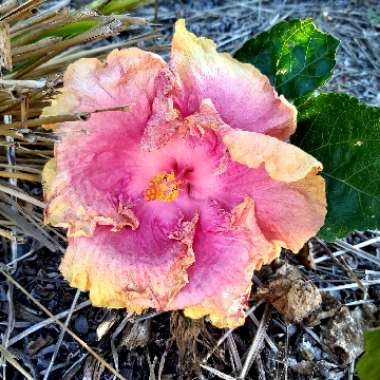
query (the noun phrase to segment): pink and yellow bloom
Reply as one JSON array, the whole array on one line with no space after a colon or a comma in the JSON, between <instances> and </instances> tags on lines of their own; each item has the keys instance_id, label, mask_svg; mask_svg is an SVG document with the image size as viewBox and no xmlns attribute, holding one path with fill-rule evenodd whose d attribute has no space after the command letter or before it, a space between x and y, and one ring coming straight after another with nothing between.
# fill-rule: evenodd
<instances>
[{"instance_id":1,"label":"pink and yellow bloom","mask_svg":"<svg viewBox=\"0 0 380 380\"><path fill-rule=\"evenodd\" d=\"M104 64L96 59L82 59L70 65L65 74L62 92L44 112L44 116L78 112L99 111L117 107L127 107L124 111L93 112L87 121L63 123L55 127L60 139L56 146L55 159L48 162L44 171L44 185L47 204L46 223L68 228L69 245L61 265L61 271L72 286L89 292L92 303L97 306L123 308L139 313L148 308L163 310L183 309L186 315L193 318L208 316L213 324L220 327L242 325L254 270L278 257L281 246L296 252L322 227L326 211L324 181L319 174L322 165L308 154L286 142L296 127L296 109L272 88L267 78L251 65L240 63L227 54L218 54L213 41L197 37L186 30L184 20L179 20L173 38L170 64L166 63L157 55L134 48L112 51Z\"/></svg>"}]
</instances>

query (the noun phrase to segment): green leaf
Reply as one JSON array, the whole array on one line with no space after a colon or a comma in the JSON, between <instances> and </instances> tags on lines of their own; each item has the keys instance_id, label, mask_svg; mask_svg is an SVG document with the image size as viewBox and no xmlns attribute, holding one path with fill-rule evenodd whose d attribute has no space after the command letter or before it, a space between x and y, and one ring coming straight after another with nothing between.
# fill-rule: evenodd
<instances>
[{"instance_id":1,"label":"green leaf","mask_svg":"<svg viewBox=\"0 0 380 380\"><path fill-rule=\"evenodd\" d=\"M100 24L103 21L99 19L98 20L95 19L91 20L81 20L70 23L56 28L40 34L39 36L32 40L28 42L30 44L38 41L48 37L57 37L72 38L93 28ZM12 41L16 41L23 37L27 36L28 32L15 37Z\"/></svg>"},{"instance_id":2,"label":"green leaf","mask_svg":"<svg viewBox=\"0 0 380 380\"><path fill-rule=\"evenodd\" d=\"M93 19L95 20L82 20L78 21L62 26L50 31L38 38L38 40L48 37L60 37L71 38L87 31L93 28L98 25L102 21Z\"/></svg>"},{"instance_id":3,"label":"green leaf","mask_svg":"<svg viewBox=\"0 0 380 380\"><path fill-rule=\"evenodd\" d=\"M278 93L283 94L289 101L307 97L331 77L335 62L335 54L339 41L330 35L318 30L311 19L301 20L283 21L277 24L269 30L249 39L235 54L235 58L243 62L251 63L269 77L271 83L276 89Z\"/></svg>"},{"instance_id":4,"label":"green leaf","mask_svg":"<svg viewBox=\"0 0 380 380\"><path fill-rule=\"evenodd\" d=\"M323 163L324 168L322 173L326 181L326 188L328 204L328 212L325 225L321 231L321 236L327 240L332 241L355 230L374 229L380 227L380 108L370 107L360 102L354 97L344 94L329 93L320 95L312 98L299 108L297 133L292 137L292 142L318 159Z\"/></svg>"},{"instance_id":5,"label":"green leaf","mask_svg":"<svg viewBox=\"0 0 380 380\"><path fill-rule=\"evenodd\" d=\"M364 332L365 344L365 353L362 355L357 364L356 369L360 379L363 380L378 380L380 372L380 329L378 328L376 329L368 330Z\"/></svg>"},{"instance_id":6,"label":"green leaf","mask_svg":"<svg viewBox=\"0 0 380 380\"><path fill-rule=\"evenodd\" d=\"M115 14L120 14L133 9L139 6L148 1L144 0L96 0L90 3L88 7L96 10L102 14L106 15Z\"/></svg>"}]
</instances>

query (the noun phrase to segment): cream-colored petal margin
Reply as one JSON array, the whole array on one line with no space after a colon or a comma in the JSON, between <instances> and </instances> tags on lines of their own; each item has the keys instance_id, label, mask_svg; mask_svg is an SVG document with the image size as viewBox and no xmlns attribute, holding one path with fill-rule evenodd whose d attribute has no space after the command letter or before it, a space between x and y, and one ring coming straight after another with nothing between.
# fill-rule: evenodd
<instances>
[{"instance_id":1,"label":"cream-colored petal margin","mask_svg":"<svg viewBox=\"0 0 380 380\"><path fill-rule=\"evenodd\" d=\"M258 133L239 130L231 130L224 136L223 140L226 145L233 160L239 163L246 165L251 168L258 168L263 163L269 175L276 180L286 182L294 182L303 179L313 170L318 171L322 170L322 164L312 156L295 146L277 139L273 137Z\"/></svg>"},{"instance_id":2,"label":"cream-colored petal margin","mask_svg":"<svg viewBox=\"0 0 380 380\"><path fill-rule=\"evenodd\" d=\"M53 189L54 181L56 177L56 162L55 158L51 158L53 159L48 160L45 164L42 171L42 183L44 195L45 199L49 199L52 193Z\"/></svg>"}]
</instances>

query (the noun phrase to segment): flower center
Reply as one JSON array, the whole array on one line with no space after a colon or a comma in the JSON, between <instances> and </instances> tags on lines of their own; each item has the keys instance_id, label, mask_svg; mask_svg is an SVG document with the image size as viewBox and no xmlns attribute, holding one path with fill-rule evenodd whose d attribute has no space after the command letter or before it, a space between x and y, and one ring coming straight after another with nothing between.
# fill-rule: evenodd
<instances>
[{"instance_id":1,"label":"flower center","mask_svg":"<svg viewBox=\"0 0 380 380\"><path fill-rule=\"evenodd\" d=\"M176 199L179 195L180 191L179 185L183 182L177 179L173 171L169 173L161 173L157 175L151 180L149 181L148 186L144 193L146 201L162 200L160 201L170 202Z\"/></svg>"}]
</instances>

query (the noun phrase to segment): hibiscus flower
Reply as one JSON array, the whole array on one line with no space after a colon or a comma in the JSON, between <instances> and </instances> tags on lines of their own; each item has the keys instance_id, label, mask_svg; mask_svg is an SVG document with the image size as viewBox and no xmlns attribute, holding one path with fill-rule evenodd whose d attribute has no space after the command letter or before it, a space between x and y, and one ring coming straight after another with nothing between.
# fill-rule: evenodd
<instances>
[{"instance_id":1,"label":"hibiscus flower","mask_svg":"<svg viewBox=\"0 0 380 380\"><path fill-rule=\"evenodd\" d=\"M251 65L238 62L228 54L218 54L214 42L187 32L184 20L176 22L169 65L157 55L135 48L111 51L104 63L92 58L81 59L67 67L62 91L44 111L43 116L90 111L91 116L87 121L68 122L53 126L59 138L55 148L55 158L46 164L43 175L46 202L46 223L67 228L69 244L60 268L64 276L72 286L89 292L93 306L125 308L130 312L139 313L149 308L161 310L183 310L191 319L207 316L216 327L230 327L242 325L249 296L253 271L277 258L282 247L296 252L323 226L326 210L324 182L319 173L322 165L311 156L286 141L296 128L296 108L282 96L278 96L267 78Z\"/></svg>"}]
</instances>

